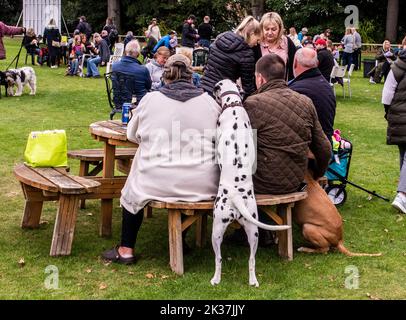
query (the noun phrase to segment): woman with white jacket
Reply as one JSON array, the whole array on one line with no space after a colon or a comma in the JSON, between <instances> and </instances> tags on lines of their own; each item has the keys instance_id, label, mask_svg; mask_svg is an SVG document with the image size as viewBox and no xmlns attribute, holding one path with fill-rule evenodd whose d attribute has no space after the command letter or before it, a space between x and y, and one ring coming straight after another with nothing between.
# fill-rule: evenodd
<instances>
[{"instance_id":1,"label":"woman with white jacket","mask_svg":"<svg viewBox=\"0 0 406 320\"><path fill-rule=\"evenodd\" d=\"M192 84L192 72L190 60L181 54L175 54L169 58L164 68L163 79L165 84L159 91L151 92L145 95L135 110L128 126L127 135L128 139L140 145L135 156L120 200L123 210L121 244L103 253L102 257L106 260L126 264L135 263L134 250L138 232L143 220L143 208L152 200L167 202L185 201L190 202L195 202L214 199L218 190L219 170L213 158L215 147L214 143L216 132L216 125L221 109L214 99Z\"/></svg>"},{"instance_id":2,"label":"woman with white jacket","mask_svg":"<svg viewBox=\"0 0 406 320\"><path fill-rule=\"evenodd\" d=\"M145 65L149 72L151 77L152 82L152 86L151 88L154 92L154 90L158 90L163 85L162 80L162 75L164 70L164 66L166 62L170 55L170 50L166 47L159 47L157 51L154 56L154 59L149 62Z\"/></svg>"}]
</instances>

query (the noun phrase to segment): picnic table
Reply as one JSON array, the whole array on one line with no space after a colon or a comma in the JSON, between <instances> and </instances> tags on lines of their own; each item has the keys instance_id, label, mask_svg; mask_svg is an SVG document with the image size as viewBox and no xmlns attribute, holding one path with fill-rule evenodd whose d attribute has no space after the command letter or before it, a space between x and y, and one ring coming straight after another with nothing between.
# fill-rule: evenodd
<instances>
[{"instance_id":1,"label":"picnic table","mask_svg":"<svg viewBox=\"0 0 406 320\"><path fill-rule=\"evenodd\" d=\"M118 120L109 120L105 121L101 121L90 124L89 130L93 138L104 143L104 154L103 161L102 178L93 178L102 184L101 188L111 190L111 197L105 197L101 199L101 220L99 232L100 236L106 237L110 237L112 232L112 224L113 198L118 198L126 181L126 177L116 177L114 174L115 168L116 148L117 146L126 147L138 147L138 145L128 140L126 134L127 128Z\"/></svg>"}]
</instances>

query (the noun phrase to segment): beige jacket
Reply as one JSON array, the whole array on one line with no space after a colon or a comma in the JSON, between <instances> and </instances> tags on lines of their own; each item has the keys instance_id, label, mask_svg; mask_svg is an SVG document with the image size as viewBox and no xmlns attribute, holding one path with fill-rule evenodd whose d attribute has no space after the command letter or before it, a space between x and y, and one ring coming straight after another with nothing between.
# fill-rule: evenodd
<instances>
[{"instance_id":1,"label":"beige jacket","mask_svg":"<svg viewBox=\"0 0 406 320\"><path fill-rule=\"evenodd\" d=\"M123 189L120 202L127 210L135 214L145 206L149 201L154 200L167 202L182 201L194 202L214 199L218 189L219 175L219 169L214 160L214 143L212 142L215 137L216 125L221 109L219 105L206 93L184 102L168 98L168 97L157 91L146 94L140 102L129 123L127 133L128 139L139 144L131 169L129 176Z\"/></svg>"}]
</instances>

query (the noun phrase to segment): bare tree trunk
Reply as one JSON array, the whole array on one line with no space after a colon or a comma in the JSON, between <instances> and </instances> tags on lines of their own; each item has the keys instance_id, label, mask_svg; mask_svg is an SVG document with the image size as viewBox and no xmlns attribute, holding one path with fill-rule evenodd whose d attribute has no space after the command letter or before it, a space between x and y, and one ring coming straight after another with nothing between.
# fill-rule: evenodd
<instances>
[{"instance_id":1,"label":"bare tree trunk","mask_svg":"<svg viewBox=\"0 0 406 320\"><path fill-rule=\"evenodd\" d=\"M388 0L387 12L386 27L386 39L387 39L392 42L396 42L397 38L398 21L399 9L399 0Z\"/></svg>"},{"instance_id":2,"label":"bare tree trunk","mask_svg":"<svg viewBox=\"0 0 406 320\"><path fill-rule=\"evenodd\" d=\"M264 0L251 0L251 7L252 15L259 21L264 13Z\"/></svg>"},{"instance_id":3,"label":"bare tree trunk","mask_svg":"<svg viewBox=\"0 0 406 320\"><path fill-rule=\"evenodd\" d=\"M120 8L120 1L118 0L108 0L108 17L111 17L116 26L119 31L121 30Z\"/></svg>"}]
</instances>

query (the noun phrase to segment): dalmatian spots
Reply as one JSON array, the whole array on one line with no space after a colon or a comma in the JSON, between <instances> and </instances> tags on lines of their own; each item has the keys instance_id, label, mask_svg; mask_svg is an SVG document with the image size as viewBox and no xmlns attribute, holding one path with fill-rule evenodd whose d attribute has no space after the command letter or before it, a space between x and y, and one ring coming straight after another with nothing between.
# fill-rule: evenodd
<instances>
[{"instance_id":1,"label":"dalmatian spots","mask_svg":"<svg viewBox=\"0 0 406 320\"><path fill-rule=\"evenodd\" d=\"M237 123L234 123L233 128L235 130L239 129L238 128L238 127ZM234 139L233 138L233 140L234 140Z\"/></svg>"}]
</instances>

